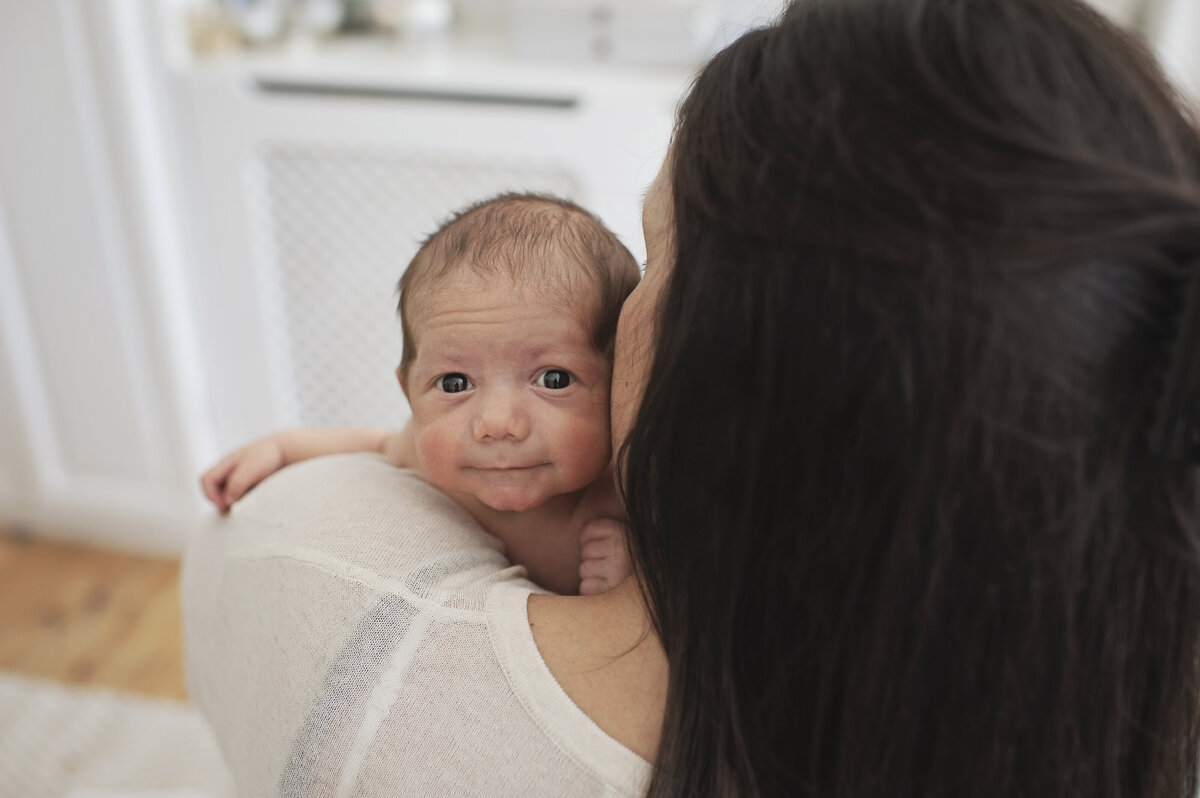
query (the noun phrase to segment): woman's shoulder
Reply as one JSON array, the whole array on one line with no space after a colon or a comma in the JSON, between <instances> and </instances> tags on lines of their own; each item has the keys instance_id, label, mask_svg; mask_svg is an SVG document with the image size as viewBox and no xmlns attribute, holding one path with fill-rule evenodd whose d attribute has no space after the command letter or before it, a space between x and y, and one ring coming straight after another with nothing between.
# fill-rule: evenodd
<instances>
[{"instance_id":1,"label":"woman's shoulder","mask_svg":"<svg viewBox=\"0 0 1200 798\"><path fill-rule=\"evenodd\" d=\"M302 526L319 526L324 524L389 525L411 520L449 530L474 533L482 531L469 515L449 497L419 477L415 471L395 467L380 455L373 452L324 456L296 463L276 472L257 486L233 507L232 517L268 519L274 523Z\"/></svg>"},{"instance_id":2,"label":"woman's shoulder","mask_svg":"<svg viewBox=\"0 0 1200 798\"><path fill-rule=\"evenodd\" d=\"M531 722L545 738L570 757L575 765L610 787L609 795L642 795L648 783L651 768L640 751L634 748L628 735L616 734L605 713L596 713L601 702L594 700L602 694L613 700L617 697L610 679L597 672L610 662L594 667L595 661L584 664L598 649L581 645L581 638L573 632L587 625L589 618L572 612L582 597L565 597L528 591L507 583L493 589L487 605L487 625L492 650L510 691L522 706L522 724ZM546 625L547 616L538 600L566 608L569 629ZM586 672L596 679L587 690L580 690L576 677ZM618 723L616 730L623 733L624 727Z\"/></svg>"},{"instance_id":3,"label":"woman's shoulder","mask_svg":"<svg viewBox=\"0 0 1200 798\"><path fill-rule=\"evenodd\" d=\"M667 659L649 620L634 577L606 593L593 596L532 595L528 599L527 626L544 665L563 694L605 734L645 761L655 760L665 703L667 678Z\"/></svg>"},{"instance_id":4,"label":"woman's shoulder","mask_svg":"<svg viewBox=\"0 0 1200 798\"><path fill-rule=\"evenodd\" d=\"M364 568L382 579L418 570L438 569L447 577L451 572L506 569L510 567L503 553L503 544L480 527L456 502L409 470L396 468L377 454L349 454L317 458L288 466L261 483L234 507L227 521L231 556L253 552L264 556L273 550L299 559L336 560L348 569Z\"/></svg>"},{"instance_id":5,"label":"woman's shoulder","mask_svg":"<svg viewBox=\"0 0 1200 798\"><path fill-rule=\"evenodd\" d=\"M242 794L274 794L298 786L337 784L360 795L432 795L631 796L643 793L648 766L595 725L559 686L541 658L529 624L528 600L538 589L505 560L499 546L452 502L420 480L374 457L325 457L281 472L261 484L189 552L184 591L189 676L193 697L212 724Z\"/></svg>"}]
</instances>

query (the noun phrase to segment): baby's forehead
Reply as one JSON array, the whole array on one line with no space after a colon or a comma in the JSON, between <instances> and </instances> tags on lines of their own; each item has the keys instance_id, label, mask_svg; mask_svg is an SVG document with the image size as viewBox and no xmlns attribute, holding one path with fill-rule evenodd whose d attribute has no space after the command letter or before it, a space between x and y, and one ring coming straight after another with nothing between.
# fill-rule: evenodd
<instances>
[{"instance_id":1,"label":"baby's forehead","mask_svg":"<svg viewBox=\"0 0 1200 798\"><path fill-rule=\"evenodd\" d=\"M451 269L414 290L410 307L410 324L419 328L422 319L434 307L455 306L457 300L485 296L491 304L518 307L537 303L544 311L559 313L563 316L581 320L590 317L601 302L601 289L586 274L567 276L560 270L526 270L518 274L505 269L487 270L460 267Z\"/></svg>"},{"instance_id":2,"label":"baby's forehead","mask_svg":"<svg viewBox=\"0 0 1200 798\"><path fill-rule=\"evenodd\" d=\"M428 367L443 367L448 362L475 368L499 368L546 359L560 360L570 368L580 363L579 358L608 360L607 353L596 349L594 330L594 307L586 306L561 295L555 288L528 281L485 280L475 277L442 284L414 307L410 327L417 361Z\"/></svg>"}]
</instances>

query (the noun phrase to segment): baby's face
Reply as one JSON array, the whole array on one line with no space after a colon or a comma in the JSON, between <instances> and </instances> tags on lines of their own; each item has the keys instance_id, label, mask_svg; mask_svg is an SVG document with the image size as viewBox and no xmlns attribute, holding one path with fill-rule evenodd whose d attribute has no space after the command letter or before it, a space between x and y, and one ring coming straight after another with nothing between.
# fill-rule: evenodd
<instances>
[{"instance_id":1,"label":"baby's face","mask_svg":"<svg viewBox=\"0 0 1200 798\"><path fill-rule=\"evenodd\" d=\"M463 274L432 290L410 319L417 348L404 385L413 413L413 429L418 459L429 480L461 501L473 499L497 511L523 511L538 507L553 497L578 491L596 480L609 461L609 409L610 365L607 357L592 348L586 321L574 307L534 286L519 288L506 279Z\"/></svg>"}]
</instances>

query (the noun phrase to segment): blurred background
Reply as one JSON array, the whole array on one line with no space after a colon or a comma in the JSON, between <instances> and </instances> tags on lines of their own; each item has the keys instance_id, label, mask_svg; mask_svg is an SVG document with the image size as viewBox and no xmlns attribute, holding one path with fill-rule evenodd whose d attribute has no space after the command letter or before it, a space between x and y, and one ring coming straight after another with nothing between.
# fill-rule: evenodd
<instances>
[{"instance_id":1,"label":"blurred background","mask_svg":"<svg viewBox=\"0 0 1200 798\"><path fill-rule=\"evenodd\" d=\"M418 245L454 208L502 190L541 190L568 196L599 214L641 261L640 198L664 157L677 104L698 65L727 42L779 12L775 0L0 0L0 796L192 795L229 795L212 741L185 696L178 604L178 558L190 534L214 516L197 489L198 476L218 455L267 432L292 425L402 425L409 413L392 375L401 351L394 284ZM1200 98L1200 0L1091 0L1158 53L1183 95ZM148 704L134 695L167 697L177 704Z\"/></svg>"},{"instance_id":2,"label":"blurred background","mask_svg":"<svg viewBox=\"0 0 1200 798\"><path fill-rule=\"evenodd\" d=\"M266 432L290 425L401 425L408 413L392 374L400 353L393 286L416 246L454 207L504 189L535 189L565 195L596 211L642 259L638 200L664 157L676 104L698 64L727 41L778 12L779 0L176 0L8 0L0 4L0 449L0 523L36 534L161 555L177 555L195 518L204 512L195 479L219 454ZM1200 69L1187 59L1200 50L1200 3L1195 0L1094 0L1108 14L1141 32L1187 90L1200 88Z\"/></svg>"}]
</instances>

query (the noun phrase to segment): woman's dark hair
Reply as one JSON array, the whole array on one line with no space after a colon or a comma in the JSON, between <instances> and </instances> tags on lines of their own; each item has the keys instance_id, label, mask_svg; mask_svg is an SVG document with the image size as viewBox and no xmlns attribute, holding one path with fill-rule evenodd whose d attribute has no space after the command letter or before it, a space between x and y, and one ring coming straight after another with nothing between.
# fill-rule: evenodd
<instances>
[{"instance_id":1,"label":"woman's dark hair","mask_svg":"<svg viewBox=\"0 0 1200 798\"><path fill-rule=\"evenodd\" d=\"M651 796L1195 796L1200 747L1200 534L1195 469L1152 454L1146 443L1187 272L1200 267L1200 135L1141 44L1074 0L800 0L774 26L745 35L706 66L681 109L671 165L676 251L656 330L654 367L622 459L631 551L670 664L669 697Z\"/></svg>"}]
</instances>

